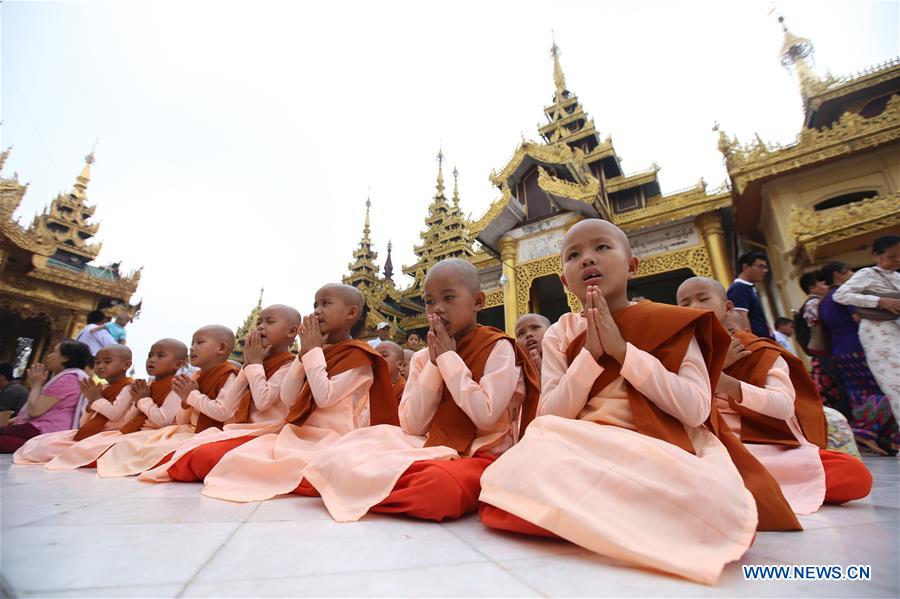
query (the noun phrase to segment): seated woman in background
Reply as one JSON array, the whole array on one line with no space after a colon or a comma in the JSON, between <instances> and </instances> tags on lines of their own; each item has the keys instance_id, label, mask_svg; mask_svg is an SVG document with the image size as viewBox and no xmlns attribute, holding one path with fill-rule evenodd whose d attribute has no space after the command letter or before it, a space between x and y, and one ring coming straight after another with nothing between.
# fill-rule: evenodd
<instances>
[{"instance_id":1,"label":"seated woman in background","mask_svg":"<svg viewBox=\"0 0 900 599\"><path fill-rule=\"evenodd\" d=\"M81 380L87 378L84 368L91 365L93 360L89 347L81 342L66 340L54 346L41 362L28 369L27 380L30 390L27 402L8 426L0 427L0 453L13 453L29 439L41 434L76 428L80 416Z\"/></svg>"},{"instance_id":2,"label":"seated woman in background","mask_svg":"<svg viewBox=\"0 0 900 599\"><path fill-rule=\"evenodd\" d=\"M880 388L869 368L867 356L860 341L858 319L853 308L837 303L834 298L835 291L853 276L853 272L846 263L836 261L825 265L821 270L823 278L831 289L819 305L819 317L829 336L832 363L840 385L850 404L849 421L859 446L880 455L896 455L896 445L900 440L897 423L888 400Z\"/></svg>"}]
</instances>

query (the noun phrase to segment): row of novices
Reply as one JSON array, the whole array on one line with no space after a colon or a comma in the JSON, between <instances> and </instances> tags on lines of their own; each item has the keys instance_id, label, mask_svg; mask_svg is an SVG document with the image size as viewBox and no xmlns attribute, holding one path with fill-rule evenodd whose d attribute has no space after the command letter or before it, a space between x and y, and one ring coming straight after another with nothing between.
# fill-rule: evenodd
<instances>
[{"instance_id":1,"label":"row of novices","mask_svg":"<svg viewBox=\"0 0 900 599\"><path fill-rule=\"evenodd\" d=\"M823 405L801 363L773 342L725 328L731 307L720 284L707 278L691 278L678 289L679 306L627 299L627 282L638 270L625 233L608 222L591 218L575 224L565 236L561 257L566 287L580 299L584 311L565 314L553 325L533 314L520 319L521 345L499 330L476 323L484 298L474 266L463 260L447 259L430 268L423 289L428 321L427 347L412 356L405 385L397 372L403 350L389 341L374 348L353 338L363 321L364 299L354 287L330 283L316 292L314 313L304 317L291 307L273 304L262 311L256 329L247 339L242 369L227 361L235 338L225 326L205 326L195 332L190 349L174 339L154 343L146 360L152 383L125 378L132 355L124 346L106 347L97 355L96 370L109 384L82 383L89 402L79 429L33 437L15 455L16 464L41 463L52 470L95 466L100 477L136 475L149 482L203 481L203 495L238 502L257 501L289 493L320 498L333 518L344 523L376 511L439 521L477 511L484 526L531 535L560 537L625 564L662 571L714 585L725 565L746 553L758 530L800 531L796 514L811 514L824 503L841 503L868 495L873 479L860 460L827 450ZM176 376L189 354L199 376ZM299 334L299 354L287 351Z\"/></svg>"}]
</instances>

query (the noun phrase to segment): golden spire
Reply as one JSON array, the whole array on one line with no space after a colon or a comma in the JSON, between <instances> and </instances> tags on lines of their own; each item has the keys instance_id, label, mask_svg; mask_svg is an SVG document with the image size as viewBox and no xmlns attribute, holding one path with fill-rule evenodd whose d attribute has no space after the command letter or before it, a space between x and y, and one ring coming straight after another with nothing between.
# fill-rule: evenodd
<instances>
[{"instance_id":1,"label":"golden spire","mask_svg":"<svg viewBox=\"0 0 900 599\"><path fill-rule=\"evenodd\" d=\"M778 16L778 21L782 28L784 35L784 40L779 55L781 64L789 71L792 67L796 72L801 88L801 93L805 96L811 96L815 87L821 85L820 81L812 71L812 66L814 51L812 42L808 39L797 36L790 32L786 26L784 16Z\"/></svg>"},{"instance_id":2,"label":"golden spire","mask_svg":"<svg viewBox=\"0 0 900 599\"><path fill-rule=\"evenodd\" d=\"M12 146L10 146L0 154L0 170L2 170L4 164L12 148Z\"/></svg>"},{"instance_id":3,"label":"golden spire","mask_svg":"<svg viewBox=\"0 0 900 599\"><path fill-rule=\"evenodd\" d=\"M370 228L370 213L371 203L370 198L371 197L367 196L366 207L366 213L364 222L363 237L365 240L369 240Z\"/></svg>"},{"instance_id":4,"label":"golden spire","mask_svg":"<svg viewBox=\"0 0 900 599\"><path fill-rule=\"evenodd\" d=\"M452 173L454 181L453 198L454 207L459 208L458 176L458 171L455 165Z\"/></svg>"},{"instance_id":5,"label":"golden spire","mask_svg":"<svg viewBox=\"0 0 900 599\"><path fill-rule=\"evenodd\" d=\"M439 147L439 151L437 155L438 166L438 170L436 187L438 196L443 196L444 192L444 182L442 169L442 165L444 156L442 152L442 148Z\"/></svg>"},{"instance_id":6,"label":"golden spire","mask_svg":"<svg viewBox=\"0 0 900 599\"><path fill-rule=\"evenodd\" d=\"M85 158L85 165L77 178L73 188L72 195L80 199L84 199L86 196L86 190L90 180L90 174L91 166L95 161L93 149Z\"/></svg>"},{"instance_id":7,"label":"golden spire","mask_svg":"<svg viewBox=\"0 0 900 599\"><path fill-rule=\"evenodd\" d=\"M391 254L392 248L392 244L391 240L388 240L387 247L387 255L384 267L384 272L385 280L392 281L393 269L392 259Z\"/></svg>"},{"instance_id":8,"label":"golden spire","mask_svg":"<svg viewBox=\"0 0 900 599\"><path fill-rule=\"evenodd\" d=\"M566 86L565 77L560 64L559 57L560 51L555 42L555 34L551 48L550 53L554 61L554 71L553 75L556 91L556 101L558 102L562 100L563 94L566 90Z\"/></svg>"},{"instance_id":9,"label":"golden spire","mask_svg":"<svg viewBox=\"0 0 900 599\"><path fill-rule=\"evenodd\" d=\"M343 283L350 284L356 286L364 282L369 285L374 285L377 280L378 268L374 265L378 255L372 248L372 244L370 238L370 216L371 200L367 195L366 205L366 212L363 230L363 234L358 247L353 253L354 261L348 265L351 275L343 277Z\"/></svg>"}]
</instances>

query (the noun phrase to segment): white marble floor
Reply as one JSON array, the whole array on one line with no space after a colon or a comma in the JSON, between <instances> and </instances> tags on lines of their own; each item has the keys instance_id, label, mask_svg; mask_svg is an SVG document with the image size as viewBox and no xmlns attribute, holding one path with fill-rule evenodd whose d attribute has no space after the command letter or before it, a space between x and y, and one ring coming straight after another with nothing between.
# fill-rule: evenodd
<instances>
[{"instance_id":1,"label":"white marble floor","mask_svg":"<svg viewBox=\"0 0 900 599\"><path fill-rule=\"evenodd\" d=\"M653 572L624 567L565 542L528 538L485 530L474 516L443 525L373 514L354 524L336 524L316 499L289 497L251 504L234 504L201 497L198 484L145 484L132 479L98 479L93 471L51 472L39 467L12 466L8 455L0 459L0 592L5 596L77 597L326 596L661 596L900 597L900 461L892 458L865 458L877 481L870 498L841 507L825 507L815 515L801 518L806 529L803 533L760 533L743 561L728 566L716 587L707 587ZM809 581L752 581L743 579L741 564L870 564L870 582Z\"/></svg>"}]
</instances>

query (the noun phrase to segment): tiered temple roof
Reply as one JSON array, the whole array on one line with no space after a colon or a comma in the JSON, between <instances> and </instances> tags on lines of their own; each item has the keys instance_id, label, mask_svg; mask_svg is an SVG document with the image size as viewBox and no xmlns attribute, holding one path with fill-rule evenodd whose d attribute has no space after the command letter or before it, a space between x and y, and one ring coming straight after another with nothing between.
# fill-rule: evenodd
<instances>
[{"instance_id":1,"label":"tiered temple roof","mask_svg":"<svg viewBox=\"0 0 900 599\"><path fill-rule=\"evenodd\" d=\"M420 233L421 243L413 248L418 261L410 266L403 266L402 271L413 278L413 284L408 292L417 296L421 294L425 273L430 266L441 260L448 258L465 258L473 255L472 241L468 229L468 223L460 209L457 180L458 172L454 168L454 189L452 201L448 202L445 193L443 173L443 154L440 150L437 156L438 166L436 185L436 192L428 209L428 215L425 220L426 230Z\"/></svg>"}]
</instances>

